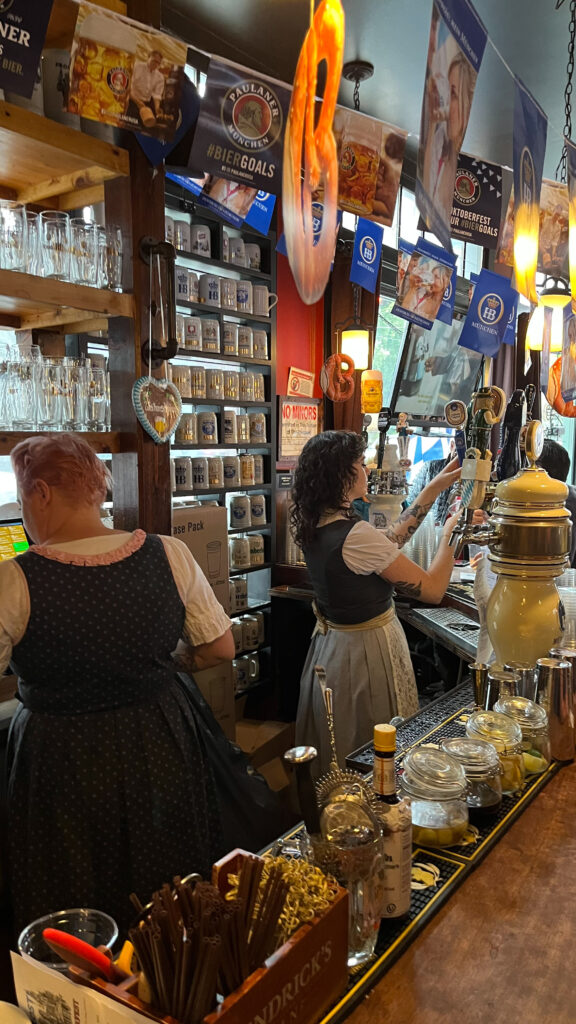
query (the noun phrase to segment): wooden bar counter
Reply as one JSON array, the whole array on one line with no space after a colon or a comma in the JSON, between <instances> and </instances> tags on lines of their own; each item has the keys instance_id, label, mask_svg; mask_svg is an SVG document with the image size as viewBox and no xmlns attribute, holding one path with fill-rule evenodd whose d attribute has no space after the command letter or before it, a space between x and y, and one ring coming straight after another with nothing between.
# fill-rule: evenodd
<instances>
[{"instance_id":1,"label":"wooden bar counter","mask_svg":"<svg viewBox=\"0 0 576 1024\"><path fill-rule=\"evenodd\" d=\"M351 1024L527 1024L573 1024L576 1020L576 987L573 968L576 945L576 763L558 772L392 967L348 1019Z\"/></svg>"}]
</instances>

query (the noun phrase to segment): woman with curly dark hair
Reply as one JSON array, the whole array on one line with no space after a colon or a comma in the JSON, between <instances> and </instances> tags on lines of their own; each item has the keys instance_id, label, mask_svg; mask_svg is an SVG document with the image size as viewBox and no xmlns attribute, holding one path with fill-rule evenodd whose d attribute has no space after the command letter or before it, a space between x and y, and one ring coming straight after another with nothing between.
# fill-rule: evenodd
<instances>
[{"instance_id":1,"label":"woman with curly dark hair","mask_svg":"<svg viewBox=\"0 0 576 1024\"><path fill-rule=\"evenodd\" d=\"M424 488L416 500L387 531L378 530L355 515L352 502L366 493L367 478L364 463L364 442L358 434L345 431L327 431L309 440L303 449L295 473L292 495L291 524L294 539L302 548L314 587L317 624L302 676L296 727L296 742L317 747L320 771L328 768L330 760L329 738L322 695L314 676L314 665L324 666L334 697L334 725L339 759L370 739L374 723L385 721L398 714L406 717L418 711L418 696L406 638L394 611L393 589L423 601L438 603L444 594L453 568L453 552L448 541L458 517L451 517L444 527L438 550L427 571L399 552L421 523L441 492L450 487L460 474L456 458Z\"/></svg>"}]
</instances>

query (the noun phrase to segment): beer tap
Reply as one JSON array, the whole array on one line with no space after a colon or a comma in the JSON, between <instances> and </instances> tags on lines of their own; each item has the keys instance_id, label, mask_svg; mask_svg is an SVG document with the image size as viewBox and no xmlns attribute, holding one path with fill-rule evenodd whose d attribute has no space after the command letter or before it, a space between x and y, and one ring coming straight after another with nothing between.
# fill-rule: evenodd
<instances>
[{"instance_id":1,"label":"beer tap","mask_svg":"<svg viewBox=\"0 0 576 1024\"><path fill-rule=\"evenodd\" d=\"M501 448L495 467L496 476L499 481L510 478L520 471L522 463L520 448L520 436L522 429L526 425L527 405L525 392L521 389L516 389L513 393L505 413L503 424Z\"/></svg>"},{"instance_id":2,"label":"beer tap","mask_svg":"<svg viewBox=\"0 0 576 1024\"><path fill-rule=\"evenodd\" d=\"M391 418L391 412L390 408L382 407L378 415L378 424L379 438L377 454L377 470L381 470L383 459L387 433L390 426Z\"/></svg>"},{"instance_id":3,"label":"beer tap","mask_svg":"<svg viewBox=\"0 0 576 1024\"><path fill-rule=\"evenodd\" d=\"M465 518L459 522L453 531L450 540L451 546L456 545L455 558L459 558L465 544L471 542L486 543L491 531L483 528L473 526L474 511L482 507L486 494L486 488L490 478L492 463L492 454L488 447L491 429L502 419L506 405L506 395L501 389L491 385L479 389L473 396L468 421L468 447L462 464L461 483L462 506L466 511Z\"/></svg>"}]
</instances>

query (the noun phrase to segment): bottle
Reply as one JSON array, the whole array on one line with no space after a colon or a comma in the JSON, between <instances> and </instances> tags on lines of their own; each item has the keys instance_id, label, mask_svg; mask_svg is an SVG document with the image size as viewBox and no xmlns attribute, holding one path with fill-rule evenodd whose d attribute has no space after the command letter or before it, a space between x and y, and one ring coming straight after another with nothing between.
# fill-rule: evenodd
<instances>
[{"instance_id":1,"label":"bottle","mask_svg":"<svg viewBox=\"0 0 576 1024\"><path fill-rule=\"evenodd\" d=\"M409 802L397 795L395 771L396 728L388 723L374 726L374 755L373 786L379 802L378 815L383 835L384 875L384 893L382 903L382 918L387 919L397 919L408 915L410 909L412 852L412 820Z\"/></svg>"}]
</instances>

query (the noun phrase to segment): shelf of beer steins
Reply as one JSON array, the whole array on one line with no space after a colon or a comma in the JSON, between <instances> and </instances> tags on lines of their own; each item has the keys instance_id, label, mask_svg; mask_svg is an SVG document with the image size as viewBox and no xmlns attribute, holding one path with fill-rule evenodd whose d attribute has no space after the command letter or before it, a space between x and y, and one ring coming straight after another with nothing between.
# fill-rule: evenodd
<instances>
[{"instance_id":1,"label":"shelf of beer steins","mask_svg":"<svg viewBox=\"0 0 576 1024\"><path fill-rule=\"evenodd\" d=\"M171 450L184 451L205 451L207 454L213 450L220 450L234 451L238 449L247 450L270 450L272 446L271 443L264 442L256 443L247 441L211 444L205 443L188 444L175 441L171 441Z\"/></svg>"},{"instance_id":2,"label":"shelf of beer steins","mask_svg":"<svg viewBox=\"0 0 576 1024\"><path fill-rule=\"evenodd\" d=\"M382 921L373 959L351 974L347 992L318 1024L337 1024L345 1019L401 955L458 887L500 839L514 821L561 767L553 762L544 773L528 779L520 793L503 797L502 806L486 825L470 826L459 845L449 848L428 848L415 845L412 855L412 893L409 917L401 921ZM465 735L466 718L474 711L472 685L469 679L433 702L416 715L397 726L398 759L397 766L400 775L402 755L414 745L425 742L436 743L445 737ZM371 770L373 761L373 745L369 744L347 757L345 766L365 773ZM296 837L305 830L301 824L284 835L283 840Z\"/></svg>"},{"instance_id":3,"label":"shelf of beer steins","mask_svg":"<svg viewBox=\"0 0 576 1024\"><path fill-rule=\"evenodd\" d=\"M217 306L208 305L207 303L197 302L193 302L177 297L176 302L177 308L182 308L193 312L196 314L208 314L213 318L223 318L245 322L254 322L264 325L271 325L271 317L257 314L251 312Z\"/></svg>"},{"instance_id":4,"label":"shelf of beer steins","mask_svg":"<svg viewBox=\"0 0 576 1024\"><path fill-rule=\"evenodd\" d=\"M242 485L235 485L225 488L220 487L210 488L201 491L195 490L179 490L173 492L173 498L190 497L197 499L205 498L216 495L223 495L237 493L243 493L246 491L269 491L272 486L270 483L258 483L260 484Z\"/></svg>"},{"instance_id":5,"label":"shelf of beer steins","mask_svg":"<svg viewBox=\"0 0 576 1024\"><path fill-rule=\"evenodd\" d=\"M177 259L181 259L196 263L207 268L207 271L216 269L227 270L242 277L246 276L265 282L271 282L272 275L259 270L244 266L228 261L218 259L198 253L180 249L176 249L176 255Z\"/></svg>"},{"instance_id":6,"label":"shelf of beer steins","mask_svg":"<svg viewBox=\"0 0 576 1024\"><path fill-rule=\"evenodd\" d=\"M255 408L271 408L271 402L267 401L254 401L222 399L198 398L182 398L182 406L192 406L196 405L213 407L240 408L248 407Z\"/></svg>"},{"instance_id":7,"label":"shelf of beer steins","mask_svg":"<svg viewBox=\"0 0 576 1024\"><path fill-rule=\"evenodd\" d=\"M188 357L194 360L207 361L212 361L244 365L269 367L273 364L271 360L267 360L224 353L209 352L181 347L177 351L178 358Z\"/></svg>"}]
</instances>

